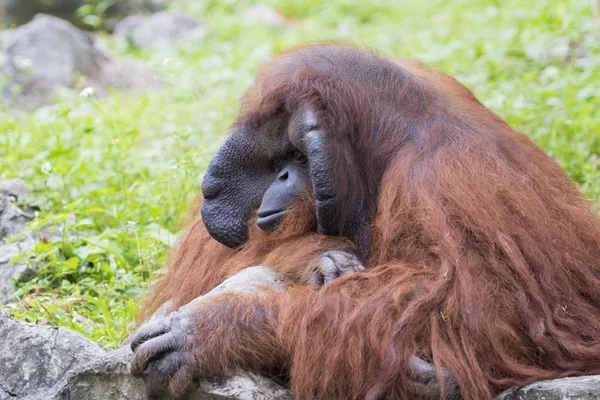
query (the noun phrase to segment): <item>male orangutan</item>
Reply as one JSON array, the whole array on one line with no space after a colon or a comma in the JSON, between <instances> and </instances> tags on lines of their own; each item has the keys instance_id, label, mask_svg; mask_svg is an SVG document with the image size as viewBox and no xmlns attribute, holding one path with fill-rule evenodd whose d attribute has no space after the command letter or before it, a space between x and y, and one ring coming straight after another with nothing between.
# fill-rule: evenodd
<instances>
[{"instance_id":1,"label":"male orangutan","mask_svg":"<svg viewBox=\"0 0 600 400\"><path fill-rule=\"evenodd\" d=\"M233 125L232 132L210 164L203 182L202 220L195 222L178 248L165 277L157 286L142 313L145 317L170 298L175 299L174 310L210 290L227 277L253 264L276 268L293 284L283 293L219 295L208 303L176 311L161 321L144 325L133 337L133 373L144 377L153 389L179 396L192 389L198 380L212 378L239 368L262 373L280 372L289 378L291 391L297 399L405 399L436 396L419 379L419 372L435 365L434 381L454 378L460 389L441 385L437 396L488 400L507 387L523 385L536 380L600 373L600 220L576 186L542 150L486 108L466 88L452 78L411 61L394 61L365 50L340 45L326 44L284 51L264 68L243 101L242 113Z\"/></svg>"}]
</instances>

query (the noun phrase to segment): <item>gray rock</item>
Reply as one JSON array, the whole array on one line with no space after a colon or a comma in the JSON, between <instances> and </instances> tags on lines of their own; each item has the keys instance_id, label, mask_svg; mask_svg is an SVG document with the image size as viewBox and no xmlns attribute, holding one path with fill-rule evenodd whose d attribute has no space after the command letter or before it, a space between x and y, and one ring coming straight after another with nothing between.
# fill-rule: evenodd
<instances>
[{"instance_id":1,"label":"gray rock","mask_svg":"<svg viewBox=\"0 0 600 400\"><path fill-rule=\"evenodd\" d=\"M134 377L128 372L131 353L129 346L125 345L114 351L106 350L77 333L65 328L41 326L12 320L5 312L0 311L0 361L0 400L16 399L31 400L71 400L75 399L98 400L140 400L148 398L143 381ZM201 382L199 390L186 398L190 400L206 400L229 399L251 400L255 399L274 400L287 400L291 397L286 389L265 377L242 372L211 382ZM270 286L283 289L283 282L275 272L265 267L253 267L241 272L227 280L203 299L222 292L254 290L258 286ZM165 317L167 311L163 310L152 318Z\"/></svg>"},{"instance_id":2,"label":"gray rock","mask_svg":"<svg viewBox=\"0 0 600 400\"><path fill-rule=\"evenodd\" d=\"M107 9L104 16L103 26L107 31L112 32L116 27L119 21L128 16L138 14L151 14L163 10L170 0L121 0L113 2L112 6ZM99 3L104 0L94 0Z\"/></svg>"},{"instance_id":3,"label":"gray rock","mask_svg":"<svg viewBox=\"0 0 600 400\"><path fill-rule=\"evenodd\" d=\"M122 37L128 40L132 46L148 49L162 49L169 48L175 45L201 42L205 37L207 33L206 29L193 19L183 14L163 11L149 16L135 15L126 18L117 25L114 32L114 36L118 37Z\"/></svg>"},{"instance_id":4,"label":"gray rock","mask_svg":"<svg viewBox=\"0 0 600 400\"><path fill-rule=\"evenodd\" d=\"M131 357L131 352L129 348L123 347L114 351L110 351L82 365L76 367L71 370L50 390L33 393L26 397L27 400L66 400L77 399L100 400L124 399L131 400L143 400L147 398L145 387L142 379L134 378L129 372L128 364Z\"/></svg>"},{"instance_id":5,"label":"gray rock","mask_svg":"<svg viewBox=\"0 0 600 400\"><path fill-rule=\"evenodd\" d=\"M72 88L78 80L78 76L93 83L102 81L102 64L108 62L108 57L94 45L94 35L81 31L66 21L47 15L37 15L33 21L16 29L8 34L3 42L1 51L5 58L3 67L4 73L10 77L10 82L4 88L4 98L10 100L25 101L24 106L38 106L50 101L55 90L60 87Z\"/></svg>"},{"instance_id":6,"label":"gray rock","mask_svg":"<svg viewBox=\"0 0 600 400\"><path fill-rule=\"evenodd\" d=\"M1 18L2 22L9 25L15 24L20 25L29 22L36 14L43 13L54 15L61 18L68 19L74 14L76 10L84 4L84 0L47 0L43 1L35 0L0 0L0 7L3 11Z\"/></svg>"},{"instance_id":7,"label":"gray rock","mask_svg":"<svg viewBox=\"0 0 600 400\"><path fill-rule=\"evenodd\" d=\"M5 312L0 310L0 376L0 399L19 398L24 398L29 394L50 389L63 377L65 373L75 367L91 361L106 354L106 350L100 346L90 341L82 335L66 328L41 326L12 320Z\"/></svg>"},{"instance_id":8,"label":"gray rock","mask_svg":"<svg viewBox=\"0 0 600 400\"><path fill-rule=\"evenodd\" d=\"M242 13L242 20L251 24L261 24L266 26L279 27L287 24L287 18L279 12L273 8L265 4L257 4L245 9Z\"/></svg>"},{"instance_id":9,"label":"gray rock","mask_svg":"<svg viewBox=\"0 0 600 400\"><path fill-rule=\"evenodd\" d=\"M14 24L19 25L27 23L37 14L49 14L69 21L79 27L88 29L93 28L103 28L107 30L112 31L119 20L131 14L150 13L156 12L164 8L168 0L121 0L112 2L105 11L98 15L101 19L101 26L92 25L86 22L85 18L76 11L84 5L95 7L106 1L102 0L0 0L0 10L4 10L0 16L0 20L6 24L10 25Z\"/></svg>"},{"instance_id":10,"label":"gray rock","mask_svg":"<svg viewBox=\"0 0 600 400\"><path fill-rule=\"evenodd\" d=\"M118 23L113 33L113 36L118 37L122 37L132 41L132 36L136 29L146 22L149 16L145 15L131 15Z\"/></svg>"},{"instance_id":11,"label":"gray rock","mask_svg":"<svg viewBox=\"0 0 600 400\"><path fill-rule=\"evenodd\" d=\"M238 375L227 376L220 379L215 382L201 382L199 391L188 398L196 400L204 400L202 396L208 393L217 398L221 398L245 400L291 400L292 398L288 390L282 386L267 378L253 374L240 372Z\"/></svg>"},{"instance_id":12,"label":"gray rock","mask_svg":"<svg viewBox=\"0 0 600 400\"><path fill-rule=\"evenodd\" d=\"M0 181L0 195L4 195L10 197L16 201L23 201L30 193L28 188L26 184L23 180L19 179L11 179L7 180ZM0 213L3 211L0 209Z\"/></svg>"},{"instance_id":13,"label":"gray rock","mask_svg":"<svg viewBox=\"0 0 600 400\"><path fill-rule=\"evenodd\" d=\"M9 202L7 206L0 215L0 242L9 240L24 229L27 224L33 217L33 213L29 212L26 206L21 207L14 205Z\"/></svg>"},{"instance_id":14,"label":"gray rock","mask_svg":"<svg viewBox=\"0 0 600 400\"><path fill-rule=\"evenodd\" d=\"M499 397L500 400L593 400L600 400L600 376L584 376L580 377L567 378L545 381L541 381L524 387L520 389L510 390L506 392Z\"/></svg>"},{"instance_id":15,"label":"gray rock","mask_svg":"<svg viewBox=\"0 0 600 400\"><path fill-rule=\"evenodd\" d=\"M103 70L105 82L114 87L121 89L128 89L139 93L154 89L162 88L166 85L158 78L156 72L147 64L141 61L133 60L127 60L125 61L117 61L105 64Z\"/></svg>"},{"instance_id":16,"label":"gray rock","mask_svg":"<svg viewBox=\"0 0 600 400\"><path fill-rule=\"evenodd\" d=\"M9 207L10 203L10 201L9 196L6 195L0 192L0 214L1 214Z\"/></svg>"},{"instance_id":17,"label":"gray rock","mask_svg":"<svg viewBox=\"0 0 600 400\"><path fill-rule=\"evenodd\" d=\"M19 255L28 251L41 239L51 241L60 239L61 231L48 226L38 232L27 232L16 240L11 240L25 229L29 221L33 219L33 213L30 207L23 205L18 206L12 203L16 201L22 202L29 195L29 191L24 181L17 179L0 181L0 229L0 304L6 303L15 291L14 280L28 281L35 276L34 270L27 265L18 262L10 264L10 261Z\"/></svg>"},{"instance_id":18,"label":"gray rock","mask_svg":"<svg viewBox=\"0 0 600 400\"><path fill-rule=\"evenodd\" d=\"M14 235L10 235L4 239L1 238L2 231L17 234L24 228L31 217L27 216L23 216L21 209L13 206L6 212L0 215L0 305L8 302L15 291L15 281L26 282L34 278L36 274L35 270L31 265L18 262L11 263L12 260L19 255L27 252L33 248L33 246L41 240L48 241L58 241L62 236L61 230L51 227L44 228L37 232L26 232L16 241L8 241ZM12 220L6 217L12 215L17 215Z\"/></svg>"},{"instance_id":19,"label":"gray rock","mask_svg":"<svg viewBox=\"0 0 600 400\"><path fill-rule=\"evenodd\" d=\"M18 262L10 264L10 261L14 258L30 249L34 242L28 240L24 242L8 243L0 242L0 304L3 304L11 300L11 296L15 293L15 289L14 280L20 280L27 281L31 279L35 276L34 270L27 265Z\"/></svg>"},{"instance_id":20,"label":"gray rock","mask_svg":"<svg viewBox=\"0 0 600 400\"><path fill-rule=\"evenodd\" d=\"M3 89L3 98L10 103L26 109L35 108L51 102L58 88L90 88L86 93L94 93L101 96L106 94L109 87L130 88L154 87L157 81L151 68L143 63L116 63L101 49L95 44L95 36L91 33L79 30L68 22L52 16L39 14L29 23L9 32L2 44L0 55L3 60L0 70L8 82Z\"/></svg>"},{"instance_id":21,"label":"gray rock","mask_svg":"<svg viewBox=\"0 0 600 400\"><path fill-rule=\"evenodd\" d=\"M9 243L8 240L21 231L26 225L32 216L15 205L10 204L14 201L22 201L28 196L29 191L26 185L22 180L13 179L9 180L0 181L0 304L5 303L14 291L13 279L22 276L26 278L31 278L30 269L25 265L18 263L10 264L11 260L23 252L28 250L34 243L30 240L26 240L17 242Z\"/></svg>"}]
</instances>

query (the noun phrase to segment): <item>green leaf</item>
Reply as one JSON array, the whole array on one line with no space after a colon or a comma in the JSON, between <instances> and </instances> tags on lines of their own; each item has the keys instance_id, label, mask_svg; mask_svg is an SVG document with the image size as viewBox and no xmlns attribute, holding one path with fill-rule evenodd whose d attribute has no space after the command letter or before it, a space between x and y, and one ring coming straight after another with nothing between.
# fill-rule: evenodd
<instances>
[{"instance_id":1,"label":"green leaf","mask_svg":"<svg viewBox=\"0 0 600 400\"><path fill-rule=\"evenodd\" d=\"M125 265L129 264L124 256L123 250L115 243L111 241L103 239L99 239L98 237L86 237L81 239L84 241L97 247L116 257L119 261Z\"/></svg>"},{"instance_id":2,"label":"green leaf","mask_svg":"<svg viewBox=\"0 0 600 400\"><path fill-rule=\"evenodd\" d=\"M153 238L159 241L163 244L170 247L176 242L177 236L166 229L160 226L156 223L152 223L147 225L143 229L143 234L144 236Z\"/></svg>"}]
</instances>

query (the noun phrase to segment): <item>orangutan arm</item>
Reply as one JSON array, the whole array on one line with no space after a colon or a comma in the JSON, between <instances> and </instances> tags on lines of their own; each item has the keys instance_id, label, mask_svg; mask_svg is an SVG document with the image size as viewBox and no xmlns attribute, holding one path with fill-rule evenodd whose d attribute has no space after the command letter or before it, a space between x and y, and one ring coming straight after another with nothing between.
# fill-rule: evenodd
<instances>
[{"instance_id":1,"label":"orangutan arm","mask_svg":"<svg viewBox=\"0 0 600 400\"><path fill-rule=\"evenodd\" d=\"M323 387L323 398L346 398L366 393L371 385L377 384L375 375L381 372L382 354L378 346L383 346L389 333L383 328L375 344L368 345L367 326L353 326L351 330L339 332L344 326L329 324L324 319L317 323L314 317L331 315L333 319L356 320L360 325L374 316L370 315L356 316L353 307L347 307L343 298L331 295L331 303L320 295L320 306L307 299L315 297L318 291L304 287L281 293L267 290L258 294L222 294L211 297L208 302L194 302L181 308L164 319L144 326L134 334L131 345L134 352L131 372L144 378L155 393L167 392L177 397L186 394L195 388L199 380L213 378L242 369L264 374L269 374L289 368L294 382L300 382L298 378L306 379L307 388ZM433 366L413 356L405 368L399 367L411 379L401 378L406 386L419 393L420 398L439 398L440 388ZM451 398L456 391L456 383L442 370L446 394ZM308 395L303 385L291 388L303 399ZM355 375L353 369L360 369L362 373ZM362 376L362 381L355 380L356 376ZM308 319L301 317L304 312ZM307 307L302 311L297 307Z\"/></svg>"}]
</instances>

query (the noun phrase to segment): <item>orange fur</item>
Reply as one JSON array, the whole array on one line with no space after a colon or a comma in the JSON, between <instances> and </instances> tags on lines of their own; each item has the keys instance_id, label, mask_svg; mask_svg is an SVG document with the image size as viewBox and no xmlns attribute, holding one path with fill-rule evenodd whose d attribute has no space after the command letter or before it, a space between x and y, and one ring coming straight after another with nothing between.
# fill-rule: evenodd
<instances>
[{"instance_id":1,"label":"orange fur","mask_svg":"<svg viewBox=\"0 0 600 400\"><path fill-rule=\"evenodd\" d=\"M328 250L353 250L353 245L345 239L324 236L315 233L314 202L308 195L296 204L284 223L273 232L265 233L256 226L255 219L250 221L250 238L247 244L238 249L227 248L211 238L201 220L189 221L191 226L170 257L166 275L156 283L138 316L140 322L147 318L169 299L175 300L171 309L176 309L197 297L205 294L226 279L247 267L259 265L267 266L277 270L293 284L308 282L309 274L315 267L321 253ZM195 204L189 215L198 215L199 204ZM299 253L290 249L303 249Z\"/></svg>"},{"instance_id":2,"label":"orange fur","mask_svg":"<svg viewBox=\"0 0 600 400\"><path fill-rule=\"evenodd\" d=\"M238 306L240 315L250 316L257 307L277 307L276 316L267 317L271 333L241 347L254 346L252 355L239 356L239 336L221 336L221 358L231 362L214 369L223 373L235 365L260 370L259 355L274 351L289 370L292 391L299 399L414 398L406 378L408 360L413 354L433 361L437 368L444 367L457 379L464 399L490 399L504 388L549 378L600 373L600 220L575 185L554 161L522 134L514 130L484 106L467 89L452 78L411 61L397 61L401 79L386 81L381 93L358 80L329 79L316 60L323 46L289 50L262 70L255 87L247 93L242 115L236 124L260 123L280 110L283 101L288 108L304 101L315 106L330 123L330 133L338 141L327 143L333 156L340 211L375 197L377 206L367 271L342 277L319 289L301 283L319 253L334 248L349 249L346 240L316 235L311 201L300 202L297 211L275 234L263 234L251 222L250 241L240 249L227 249L210 238L200 220L193 225L177 249L164 279L158 284L141 314L146 316L171 297L179 306L208 291L227 277L252 264L277 268L295 284L286 293L260 297L228 296L227 301ZM397 96L401 103L378 102L379 96ZM364 155L353 152L349 143L362 146ZM379 58L382 67L396 72L384 58ZM409 141L402 141L408 128L415 136ZM375 127L380 136L367 135ZM376 182L378 186L365 186L364 182Z\"/></svg>"}]
</instances>

